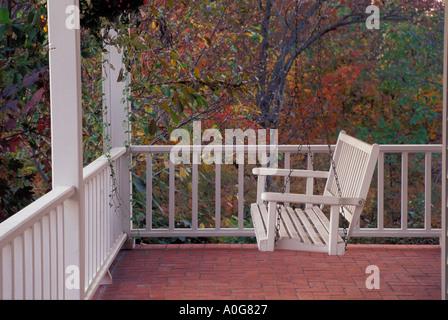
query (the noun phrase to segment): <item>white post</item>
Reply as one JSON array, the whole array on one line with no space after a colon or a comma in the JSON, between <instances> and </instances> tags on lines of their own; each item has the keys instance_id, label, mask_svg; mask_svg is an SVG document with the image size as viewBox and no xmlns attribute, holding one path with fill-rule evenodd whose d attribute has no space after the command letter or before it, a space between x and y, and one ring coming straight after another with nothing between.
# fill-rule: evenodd
<instances>
[{"instance_id":1,"label":"white post","mask_svg":"<svg viewBox=\"0 0 448 320\"><path fill-rule=\"evenodd\" d=\"M75 195L67 202L64 211L64 235L63 239L64 253L64 266L66 281L64 299L82 299L84 294L84 232L83 228L84 216L84 196L82 178L83 165L82 140L81 72L80 51L79 8L79 0L48 0L47 4L48 12L49 46L51 113L52 153L52 178L53 188L60 186L73 186L77 189Z\"/></svg>"},{"instance_id":2,"label":"white post","mask_svg":"<svg viewBox=\"0 0 448 320\"><path fill-rule=\"evenodd\" d=\"M448 227L447 211L448 191L447 185L448 181L448 169L447 171L448 163L447 153L448 141L448 132L447 128L448 114L448 39L448 9L445 5L445 16L444 39L444 52L443 87L443 140L442 163L442 233L440 241L441 245L441 287L442 289L441 296L443 300L448 300L448 269L447 265L448 261L447 259L448 251L448 235L447 237Z\"/></svg>"},{"instance_id":3,"label":"white post","mask_svg":"<svg viewBox=\"0 0 448 320\"><path fill-rule=\"evenodd\" d=\"M119 52L116 46L106 45L105 48L103 68L103 112L104 122L109 125L104 131L104 147L105 151L108 147L123 147L126 143L130 145L130 127L127 114L130 110L128 99L128 94L126 90L129 80L126 76L126 70L123 61L123 51ZM122 217L122 231L130 235L131 225L131 207L130 203L131 185L131 176L129 171L129 167L131 159L130 150L128 149L126 154L117 163L118 168L115 168L117 183L120 206L119 210ZM116 32L110 30L109 37L116 37ZM132 246L132 241L129 240L125 246L128 248Z\"/></svg>"}]
</instances>

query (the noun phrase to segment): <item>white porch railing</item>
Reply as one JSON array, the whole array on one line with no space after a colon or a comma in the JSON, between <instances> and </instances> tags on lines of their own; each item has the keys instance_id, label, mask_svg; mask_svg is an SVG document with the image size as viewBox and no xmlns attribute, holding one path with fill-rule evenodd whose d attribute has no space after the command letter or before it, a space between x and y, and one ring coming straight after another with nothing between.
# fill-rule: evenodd
<instances>
[{"instance_id":1,"label":"white porch railing","mask_svg":"<svg viewBox=\"0 0 448 320\"><path fill-rule=\"evenodd\" d=\"M85 267L85 298L91 298L104 277L108 275L108 270L116 255L121 248L127 238L127 234L123 230L123 224L122 224L124 212L119 208L119 199L117 199L117 191L113 189L118 187L117 182L120 175L120 162L123 161L126 150L123 146L123 148L114 148L111 150L110 159L112 163L112 169L107 158L103 156L98 159L84 169L83 176L85 202L85 224L83 232L85 237L84 259ZM116 171L112 176L112 170Z\"/></svg>"},{"instance_id":2,"label":"white porch railing","mask_svg":"<svg viewBox=\"0 0 448 320\"><path fill-rule=\"evenodd\" d=\"M0 299L66 299L71 283L67 283L71 275L64 263L64 256L75 253L68 251L76 240L67 237L70 226L63 217L76 191L72 186L61 186L56 188L7 220L0 224ZM354 232L354 237L440 237L440 220L439 204L430 202L432 196L440 197L440 190L432 177L440 170L441 145L382 145L380 153L376 177L372 184L374 192L369 201L376 203L376 223L374 227L360 227ZM101 157L85 168L83 173L84 201L84 224L79 228L84 246L80 247L81 263L79 274L83 276L81 298L91 298L126 239L129 231L129 212L121 213L111 199L114 187L108 159ZM199 223L199 201L199 186L200 164L191 164L191 206L176 202L177 185L175 177L176 165L169 163L168 168L168 183L166 189L168 196L167 228L153 228L154 215L152 197L146 197L146 228L130 229L130 236L157 237L201 237L254 236L245 208L251 201L244 192L245 177L249 177L247 164L237 165L236 207L237 225L233 227L222 226L221 196L224 164L215 164L213 199L207 199L208 203L213 203L214 211L206 212L215 222L214 227L201 227ZM401 173L399 191L400 211L398 227L390 227L386 225L388 195L386 185L390 183L385 173L391 162L386 159L390 154L399 154ZM417 227L411 227L413 216L408 214L410 210L408 191L413 178L408 176L413 169L410 165L412 154L421 154L424 188L422 192L422 218ZM153 195L153 158L158 154L169 154L172 146L131 146L133 157L143 153L146 158L146 195ZM111 156L116 182L128 183L129 172L119 162L127 161L126 148L113 148ZM189 208L191 212L191 228L176 228L176 211L178 207ZM287 168L291 166L297 152L297 146L279 146L279 153L283 155L282 165ZM310 146L315 155L327 153L327 146ZM306 181L307 192L311 192L313 181ZM311 168L311 160L306 159L306 166ZM246 145L243 149L247 153L249 149ZM308 152L305 147L301 152ZM287 188L295 187L289 184Z\"/></svg>"},{"instance_id":3,"label":"white porch railing","mask_svg":"<svg viewBox=\"0 0 448 320\"><path fill-rule=\"evenodd\" d=\"M377 200L376 224L365 227L358 225L352 237L440 237L442 231L434 225L440 226L440 212L433 214L431 197L437 193L440 199L440 189L432 190L436 186L432 181L433 162L437 163L439 172L441 169L441 157L433 159L433 155L441 155L441 145L381 145L376 177L371 185L376 185L377 193L373 195ZM167 197L169 203L167 213L168 225L161 227L154 227L153 197L146 197L145 222L143 228L139 226L133 228L130 233L134 236L149 237L201 237L254 236L253 228L246 226L250 224L247 207L251 204L244 193L245 175L247 164L239 164L237 168L237 193L238 205L235 213L238 223L231 228L222 226L221 200L222 164L215 164L214 199L201 199L213 204L212 208L206 214L214 217L214 226L202 227L198 224L199 218L198 172L199 164L186 165L191 172L191 212L189 218L191 222L191 228L176 228L176 209L189 207L184 203L177 203L176 198L176 193L181 193L175 181L175 172L180 168L170 162L168 168ZM409 173L409 159L412 154L420 154L423 159L424 185L423 198L420 204L424 212L422 216L424 221L414 222L409 214L409 199L408 195ZM131 146L131 153L135 156L143 154L146 159L146 195L153 194L153 158L164 155L168 159L173 146ZM396 153L401 161L400 195L398 199L388 200L385 196L385 158ZM386 217L390 213L384 208L388 201L400 201L400 211L396 226L385 225ZM280 145L277 151L284 156L283 167L290 168L292 155L297 154L298 146L292 145ZM311 150L314 155L328 153L328 146L312 145ZM257 152L256 148L245 146L233 146L234 150L243 150L246 155L250 151ZM306 190L308 194L312 193L313 182L311 177L306 183ZM199 158L205 147L201 146L193 152L193 157ZM307 169L312 169L312 162L309 158L306 163ZM216 150L220 150L224 155L224 149L218 146L213 146ZM308 148L303 146L301 153L307 154ZM436 210L441 204L435 204ZM369 202L376 201L370 197ZM291 187L288 182L287 191ZM436 221L431 217L436 216ZM412 224L419 225L415 228Z\"/></svg>"},{"instance_id":4,"label":"white porch railing","mask_svg":"<svg viewBox=\"0 0 448 320\"><path fill-rule=\"evenodd\" d=\"M122 232L122 219L113 206L110 206L110 197L112 193L109 161L103 156L98 159L84 169L83 179L85 198L84 224L80 229L86 245L77 252L69 252L72 247L71 242L78 240L66 237L71 226L64 218L64 212L70 204L71 198L75 193L75 187L57 187L53 190L13 216L0 224L0 300L17 299L66 299L68 290L74 290L77 284L84 283L80 296L88 299L93 295L102 278L106 274L118 251L128 236ZM83 266L64 266L64 257L70 254L79 254L84 257L78 260L85 262ZM114 148L111 153L111 159L115 167L119 167L120 158L125 152L126 148ZM83 274L85 278L83 282L75 277Z\"/></svg>"}]
</instances>

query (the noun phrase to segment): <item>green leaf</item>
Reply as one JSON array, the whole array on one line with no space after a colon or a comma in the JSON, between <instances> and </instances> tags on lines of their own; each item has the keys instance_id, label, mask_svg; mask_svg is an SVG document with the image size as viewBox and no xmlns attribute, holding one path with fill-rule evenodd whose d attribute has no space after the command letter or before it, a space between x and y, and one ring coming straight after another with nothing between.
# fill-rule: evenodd
<instances>
[{"instance_id":1,"label":"green leaf","mask_svg":"<svg viewBox=\"0 0 448 320\"><path fill-rule=\"evenodd\" d=\"M154 135L157 131L157 127L156 122L153 118L147 128L149 136L150 135Z\"/></svg>"},{"instance_id":2,"label":"green leaf","mask_svg":"<svg viewBox=\"0 0 448 320\"><path fill-rule=\"evenodd\" d=\"M10 23L11 21L9 16L9 12L7 8L3 7L0 7L0 23Z\"/></svg>"}]
</instances>

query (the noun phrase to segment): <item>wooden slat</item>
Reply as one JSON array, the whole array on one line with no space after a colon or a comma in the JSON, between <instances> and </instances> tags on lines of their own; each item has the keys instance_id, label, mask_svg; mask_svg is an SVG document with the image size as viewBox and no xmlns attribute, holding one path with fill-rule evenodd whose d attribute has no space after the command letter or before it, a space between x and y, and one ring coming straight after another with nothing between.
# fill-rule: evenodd
<instances>
[{"instance_id":1,"label":"wooden slat","mask_svg":"<svg viewBox=\"0 0 448 320\"><path fill-rule=\"evenodd\" d=\"M294 209L305 228L313 243L319 245L324 244L324 243L314 229L313 226L308 219L307 215L303 211L299 209Z\"/></svg>"},{"instance_id":2,"label":"wooden slat","mask_svg":"<svg viewBox=\"0 0 448 320\"><path fill-rule=\"evenodd\" d=\"M279 236L281 238L292 238L295 233L296 233L293 227L291 231L289 228L289 225L287 225L287 221L284 219L288 219L288 214L285 209L285 206L281 205L283 206L277 207L277 210L281 209L280 210L280 230L278 230Z\"/></svg>"},{"instance_id":3,"label":"wooden slat","mask_svg":"<svg viewBox=\"0 0 448 320\"><path fill-rule=\"evenodd\" d=\"M254 227L255 230L257 234L261 234L260 233L261 230L265 235L266 231L266 228L263 220L262 217L259 206L258 204L252 204L251 207L251 214Z\"/></svg>"},{"instance_id":4,"label":"wooden slat","mask_svg":"<svg viewBox=\"0 0 448 320\"><path fill-rule=\"evenodd\" d=\"M293 224L295 228L298 233L298 236L302 239L300 240L306 244L310 244L313 242L312 241L304 228L302 222L298 219L297 215L291 207L288 207L287 209L290 215L289 215Z\"/></svg>"},{"instance_id":5,"label":"wooden slat","mask_svg":"<svg viewBox=\"0 0 448 320\"><path fill-rule=\"evenodd\" d=\"M267 208L264 204L260 204L262 205L259 205L259 210L261 214L261 218L262 218L264 228L267 234L267 227L268 215Z\"/></svg>"},{"instance_id":6,"label":"wooden slat","mask_svg":"<svg viewBox=\"0 0 448 320\"><path fill-rule=\"evenodd\" d=\"M318 206L314 206L313 209L313 210L315 213L319 218L324 227L325 227L327 231L328 233L330 229L329 226L329 221L325 214L323 212Z\"/></svg>"},{"instance_id":7,"label":"wooden slat","mask_svg":"<svg viewBox=\"0 0 448 320\"><path fill-rule=\"evenodd\" d=\"M293 239L298 239L296 240L304 242L298 233L298 232L290 216L290 212L286 211L291 208L288 205L287 207L283 206L282 209L282 214L281 216L283 224L283 228L281 228L280 236L282 237L286 237L286 236Z\"/></svg>"},{"instance_id":8,"label":"wooden slat","mask_svg":"<svg viewBox=\"0 0 448 320\"><path fill-rule=\"evenodd\" d=\"M322 238L326 245L327 244L329 243L329 233L328 231L322 223L320 219L313 210L312 208L306 208L305 211L310 219L311 219L312 223L317 230L318 234L319 234L320 238Z\"/></svg>"}]
</instances>

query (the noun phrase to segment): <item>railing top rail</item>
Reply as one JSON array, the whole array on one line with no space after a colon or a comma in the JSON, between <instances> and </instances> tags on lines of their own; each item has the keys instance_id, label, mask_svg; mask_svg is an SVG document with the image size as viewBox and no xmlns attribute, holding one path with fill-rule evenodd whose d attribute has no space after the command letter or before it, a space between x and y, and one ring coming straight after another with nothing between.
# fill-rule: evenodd
<instances>
[{"instance_id":1,"label":"railing top rail","mask_svg":"<svg viewBox=\"0 0 448 320\"><path fill-rule=\"evenodd\" d=\"M183 151L202 151L206 148L209 150L224 151L228 150L250 152L269 151L272 147L277 147L278 152L286 152L297 153L300 145L277 145L279 146L271 145L132 145L130 149L132 153L166 153L171 151L175 147L179 148L181 147ZM442 144L394 144L392 145L380 145L380 152L397 153L403 152L418 153L428 152L441 153L442 151ZM310 145L311 152L324 153L328 152L328 145ZM302 148L300 153L307 153L309 148ZM332 145L333 149L336 146Z\"/></svg>"},{"instance_id":2,"label":"railing top rail","mask_svg":"<svg viewBox=\"0 0 448 320\"><path fill-rule=\"evenodd\" d=\"M0 247L9 242L15 237L23 232L30 227L37 221L38 221L47 213L71 197L75 194L75 187L71 186L59 186L35 201L23 209L0 224Z\"/></svg>"},{"instance_id":3,"label":"railing top rail","mask_svg":"<svg viewBox=\"0 0 448 320\"><path fill-rule=\"evenodd\" d=\"M83 169L83 178L84 182L86 182L90 179L95 176L96 173L101 171L109 164L105 154L94 161ZM126 148L124 147L115 147L117 148L112 148L110 152L111 160L113 161L117 159L121 156L126 153Z\"/></svg>"}]
</instances>

